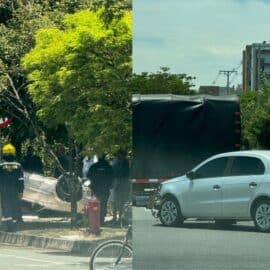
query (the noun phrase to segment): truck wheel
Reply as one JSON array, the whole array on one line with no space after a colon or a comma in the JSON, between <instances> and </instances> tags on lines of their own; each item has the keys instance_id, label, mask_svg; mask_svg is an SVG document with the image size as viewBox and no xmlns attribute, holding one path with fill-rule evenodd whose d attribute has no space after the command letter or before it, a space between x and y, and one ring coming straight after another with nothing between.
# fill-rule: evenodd
<instances>
[{"instance_id":1,"label":"truck wheel","mask_svg":"<svg viewBox=\"0 0 270 270\"><path fill-rule=\"evenodd\" d=\"M163 225L168 226L178 226L182 224L184 220L182 215L180 209L179 205L176 199L170 196L168 196L163 199L160 206L159 215L160 220Z\"/></svg>"},{"instance_id":2,"label":"truck wheel","mask_svg":"<svg viewBox=\"0 0 270 270\"><path fill-rule=\"evenodd\" d=\"M253 215L253 217L254 223L257 229L262 232L270 232L270 200L262 200L258 202L254 208Z\"/></svg>"}]
</instances>

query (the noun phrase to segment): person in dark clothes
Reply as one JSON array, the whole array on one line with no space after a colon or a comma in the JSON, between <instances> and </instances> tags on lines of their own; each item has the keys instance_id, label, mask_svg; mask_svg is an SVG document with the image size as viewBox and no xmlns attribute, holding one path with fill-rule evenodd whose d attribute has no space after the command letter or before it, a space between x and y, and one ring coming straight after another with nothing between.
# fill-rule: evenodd
<instances>
[{"instance_id":1,"label":"person in dark clothes","mask_svg":"<svg viewBox=\"0 0 270 270\"><path fill-rule=\"evenodd\" d=\"M20 163L16 162L16 151L15 147L11 144L4 145L2 150L3 160L0 164L0 188L1 202L3 221L6 223L8 232L16 232L17 222L21 217L21 213L20 202L23 195L24 186L24 182L23 171Z\"/></svg>"},{"instance_id":2,"label":"person in dark clothes","mask_svg":"<svg viewBox=\"0 0 270 270\"><path fill-rule=\"evenodd\" d=\"M66 155L64 146L58 146L57 150L56 155L59 161L63 168L67 171L69 171L69 160L67 156ZM54 171L54 177L57 178L62 174L57 165L56 164Z\"/></svg>"},{"instance_id":3,"label":"person in dark clothes","mask_svg":"<svg viewBox=\"0 0 270 270\"><path fill-rule=\"evenodd\" d=\"M126 155L125 151L121 150L119 150L115 158L112 163L112 165L114 176L114 202L113 217L113 221L117 222L117 212L119 215L119 219L121 218L123 211L124 204L129 200L130 192L130 185L129 176L130 172L129 163L126 157Z\"/></svg>"},{"instance_id":4,"label":"person in dark clothes","mask_svg":"<svg viewBox=\"0 0 270 270\"><path fill-rule=\"evenodd\" d=\"M107 204L110 192L111 187L112 189L113 179L113 171L111 166L105 158L105 155L102 155L102 157L98 159L98 161L91 166L88 172L87 177L90 179L91 183L91 189L94 195L99 199L100 203L100 224L104 226L105 215L106 217L107 211Z\"/></svg>"},{"instance_id":5,"label":"person in dark clothes","mask_svg":"<svg viewBox=\"0 0 270 270\"><path fill-rule=\"evenodd\" d=\"M31 173L43 174L43 164L40 157L38 155L34 155L34 152L32 147L31 146L27 148L27 152L26 155L23 160L22 164L24 171Z\"/></svg>"}]
</instances>

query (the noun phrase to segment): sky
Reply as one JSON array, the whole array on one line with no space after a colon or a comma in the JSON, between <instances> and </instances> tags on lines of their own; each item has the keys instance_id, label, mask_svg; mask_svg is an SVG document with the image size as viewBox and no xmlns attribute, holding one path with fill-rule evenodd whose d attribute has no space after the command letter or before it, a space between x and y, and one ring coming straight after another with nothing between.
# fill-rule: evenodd
<instances>
[{"instance_id":1,"label":"sky","mask_svg":"<svg viewBox=\"0 0 270 270\"><path fill-rule=\"evenodd\" d=\"M133 9L134 13L133 28L133 71L138 74L142 72L156 72L162 67L169 67L172 73L183 73L196 78L193 82L198 90L199 85L211 85L226 86L226 76L222 75L218 75L219 70L230 70L234 69L238 71L236 75L231 75L231 85L242 84L242 52L248 44L270 41L270 0L133 0Z\"/></svg>"}]
</instances>

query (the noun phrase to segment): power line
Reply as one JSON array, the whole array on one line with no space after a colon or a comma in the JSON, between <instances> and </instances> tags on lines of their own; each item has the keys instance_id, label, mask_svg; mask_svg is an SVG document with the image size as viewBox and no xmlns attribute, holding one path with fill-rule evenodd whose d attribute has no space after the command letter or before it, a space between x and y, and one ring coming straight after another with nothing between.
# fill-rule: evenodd
<instances>
[{"instance_id":1,"label":"power line","mask_svg":"<svg viewBox=\"0 0 270 270\"><path fill-rule=\"evenodd\" d=\"M218 73L215 79L212 83L214 86L219 78L220 74Z\"/></svg>"},{"instance_id":2,"label":"power line","mask_svg":"<svg viewBox=\"0 0 270 270\"><path fill-rule=\"evenodd\" d=\"M239 76L239 72L238 71L242 64L242 59L237 67L232 69L233 70L237 71L236 72L232 78L230 82L230 85L236 78L238 74Z\"/></svg>"},{"instance_id":3,"label":"power line","mask_svg":"<svg viewBox=\"0 0 270 270\"><path fill-rule=\"evenodd\" d=\"M233 69L234 70L220 70L219 73L220 74L226 75L227 79L227 96L229 93L230 77L232 75L230 74L237 73L237 71Z\"/></svg>"},{"instance_id":4,"label":"power line","mask_svg":"<svg viewBox=\"0 0 270 270\"><path fill-rule=\"evenodd\" d=\"M230 84L232 84L232 83L235 79L237 76L238 74L237 71L231 79Z\"/></svg>"},{"instance_id":5,"label":"power line","mask_svg":"<svg viewBox=\"0 0 270 270\"><path fill-rule=\"evenodd\" d=\"M241 67L242 63L242 59L239 64L236 68L232 69L238 71L238 69Z\"/></svg>"},{"instance_id":6,"label":"power line","mask_svg":"<svg viewBox=\"0 0 270 270\"><path fill-rule=\"evenodd\" d=\"M239 72L236 72L232 78L230 82L231 85L232 83L236 78L238 74L239 76Z\"/></svg>"},{"instance_id":7,"label":"power line","mask_svg":"<svg viewBox=\"0 0 270 270\"><path fill-rule=\"evenodd\" d=\"M232 70L236 71L236 73L232 79L231 82L234 80L235 80L236 76L240 74L239 73L238 71L242 64L242 59L239 64L238 63L237 67L233 68ZM216 77L213 81L212 83L214 86L220 77L221 73L219 72Z\"/></svg>"}]
</instances>

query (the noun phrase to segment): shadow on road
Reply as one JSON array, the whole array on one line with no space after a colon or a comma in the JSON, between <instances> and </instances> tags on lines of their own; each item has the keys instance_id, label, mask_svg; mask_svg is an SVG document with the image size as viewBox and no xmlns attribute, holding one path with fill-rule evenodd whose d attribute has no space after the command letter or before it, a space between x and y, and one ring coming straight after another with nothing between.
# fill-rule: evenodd
<instances>
[{"instance_id":1,"label":"shadow on road","mask_svg":"<svg viewBox=\"0 0 270 270\"><path fill-rule=\"evenodd\" d=\"M174 227L172 228L183 229L194 229L213 230L233 231L253 232L258 232L254 226L252 225L241 224L229 225L218 225L213 222L203 222L199 221L195 222L190 222L186 221L183 225ZM170 227L163 226L162 224L161 224L154 224L153 226L168 228Z\"/></svg>"}]
</instances>

